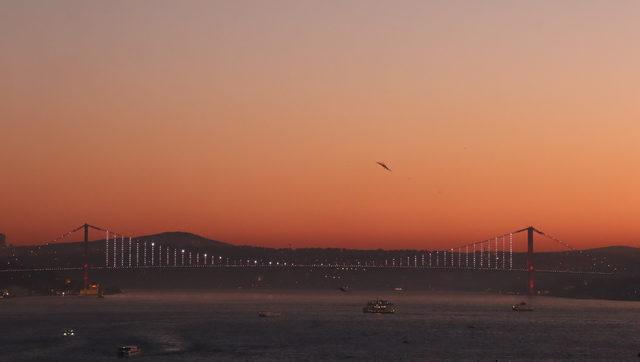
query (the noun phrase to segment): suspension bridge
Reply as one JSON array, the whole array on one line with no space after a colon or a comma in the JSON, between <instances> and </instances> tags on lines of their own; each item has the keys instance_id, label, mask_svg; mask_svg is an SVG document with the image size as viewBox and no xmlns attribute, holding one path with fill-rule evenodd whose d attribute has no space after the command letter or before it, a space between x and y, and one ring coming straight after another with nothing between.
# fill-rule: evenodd
<instances>
[{"instance_id":1,"label":"suspension bridge","mask_svg":"<svg viewBox=\"0 0 640 362\"><path fill-rule=\"evenodd\" d=\"M276 255L238 255L238 251L205 248L181 247L153 240L153 238L129 236L109 229L85 223L64 233L51 241L33 247L24 256L10 255L0 268L0 272L82 270L84 289L89 283L89 273L91 269L196 268L310 268L410 268L472 271L527 272L527 291L532 294L536 292L536 273L609 274L614 274L617 269L606 261L591 255L588 251L578 250L567 243L532 226L505 233L482 240L463 244L449 249L400 251L369 254L364 251L354 256L337 260L321 259L299 255L295 249ZM536 236L560 246L563 250L582 257L584 261L581 265L569 267L560 261L558 265L547 265L541 269L536 269L535 251ZM67 252L77 260L82 260L82 265L72 264L70 257L65 263L57 252L46 253L48 247L66 243L73 247ZM70 238L81 231L83 240L78 248L78 243L68 243ZM104 239L90 241L90 231L104 234Z\"/></svg>"}]
</instances>

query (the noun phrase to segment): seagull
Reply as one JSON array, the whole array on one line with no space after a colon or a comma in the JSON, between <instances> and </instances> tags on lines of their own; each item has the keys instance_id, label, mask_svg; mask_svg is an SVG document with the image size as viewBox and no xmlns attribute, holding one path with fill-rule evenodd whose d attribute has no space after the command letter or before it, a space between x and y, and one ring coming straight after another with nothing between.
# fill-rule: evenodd
<instances>
[{"instance_id":1,"label":"seagull","mask_svg":"<svg viewBox=\"0 0 640 362\"><path fill-rule=\"evenodd\" d=\"M392 171L385 163L381 162L377 161L379 162L375 162L379 165L388 171Z\"/></svg>"}]
</instances>

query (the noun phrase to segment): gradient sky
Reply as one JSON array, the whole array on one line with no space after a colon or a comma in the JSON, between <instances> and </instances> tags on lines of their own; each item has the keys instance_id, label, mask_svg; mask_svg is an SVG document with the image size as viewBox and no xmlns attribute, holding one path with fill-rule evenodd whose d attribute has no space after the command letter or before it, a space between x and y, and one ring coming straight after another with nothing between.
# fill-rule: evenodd
<instances>
[{"instance_id":1,"label":"gradient sky","mask_svg":"<svg viewBox=\"0 0 640 362\"><path fill-rule=\"evenodd\" d=\"M533 224L579 247L615 244L640 245L640 2L632 1L197 1L14 1L0 2L0 228L14 244L44 241L86 221L132 235L180 229L235 243L275 246L327 246L372 248L431 248L452 246ZM374 162L386 161L394 170L388 174Z\"/></svg>"}]
</instances>

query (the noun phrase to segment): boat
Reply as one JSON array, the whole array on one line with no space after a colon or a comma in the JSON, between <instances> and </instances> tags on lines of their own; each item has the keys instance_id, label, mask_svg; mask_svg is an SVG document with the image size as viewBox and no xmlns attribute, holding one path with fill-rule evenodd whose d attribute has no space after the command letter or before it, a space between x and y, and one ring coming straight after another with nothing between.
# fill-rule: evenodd
<instances>
[{"instance_id":1,"label":"boat","mask_svg":"<svg viewBox=\"0 0 640 362\"><path fill-rule=\"evenodd\" d=\"M118 354L120 358L132 357L141 354L142 351L140 347L136 345L126 345L128 346L123 346L118 349Z\"/></svg>"},{"instance_id":2,"label":"boat","mask_svg":"<svg viewBox=\"0 0 640 362\"><path fill-rule=\"evenodd\" d=\"M512 310L518 312L522 312L533 311L533 308L530 306L525 302L521 302L512 306Z\"/></svg>"},{"instance_id":3,"label":"boat","mask_svg":"<svg viewBox=\"0 0 640 362\"><path fill-rule=\"evenodd\" d=\"M342 286L338 289L341 290L343 292L348 292L350 290L349 286Z\"/></svg>"},{"instance_id":4,"label":"boat","mask_svg":"<svg viewBox=\"0 0 640 362\"><path fill-rule=\"evenodd\" d=\"M63 336L67 337L71 336L75 336L76 333L74 329L65 329L62 334Z\"/></svg>"},{"instance_id":5,"label":"boat","mask_svg":"<svg viewBox=\"0 0 640 362\"><path fill-rule=\"evenodd\" d=\"M259 317L267 318L280 317L282 314L280 312L264 311L260 311L258 314Z\"/></svg>"},{"instance_id":6,"label":"boat","mask_svg":"<svg viewBox=\"0 0 640 362\"><path fill-rule=\"evenodd\" d=\"M365 307L363 307L363 313L372 313L391 314L396 312L397 310L394 304L390 302L385 300L378 299L376 300L369 301Z\"/></svg>"},{"instance_id":7,"label":"boat","mask_svg":"<svg viewBox=\"0 0 640 362\"><path fill-rule=\"evenodd\" d=\"M400 287L396 287L395 286L394 291L404 291L404 288Z\"/></svg>"}]
</instances>

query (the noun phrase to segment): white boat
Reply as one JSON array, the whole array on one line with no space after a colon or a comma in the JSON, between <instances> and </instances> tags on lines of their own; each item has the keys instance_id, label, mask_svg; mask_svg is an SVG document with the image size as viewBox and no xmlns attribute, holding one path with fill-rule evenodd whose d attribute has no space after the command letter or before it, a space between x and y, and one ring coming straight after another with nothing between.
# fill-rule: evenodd
<instances>
[{"instance_id":1,"label":"white boat","mask_svg":"<svg viewBox=\"0 0 640 362\"><path fill-rule=\"evenodd\" d=\"M524 312L533 311L533 308L530 306L525 302L521 302L512 306L512 310L518 312Z\"/></svg>"},{"instance_id":2,"label":"white boat","mask_svg":"<svg viewBox=\"0 0 640 362\"><path fill-rule=\"evenodd\" d=\"M136 345L126 345L128 346L123 346L119 348L118 353L119 357L123 358L136 356L140 354L141 354L142 351L140 347Z\"/></svg>"}]
</instances>

